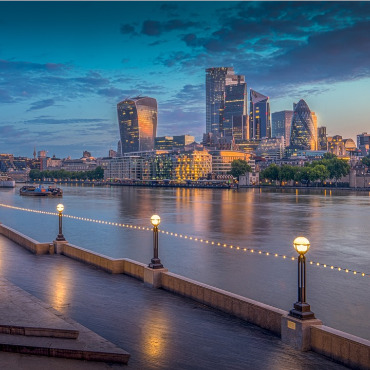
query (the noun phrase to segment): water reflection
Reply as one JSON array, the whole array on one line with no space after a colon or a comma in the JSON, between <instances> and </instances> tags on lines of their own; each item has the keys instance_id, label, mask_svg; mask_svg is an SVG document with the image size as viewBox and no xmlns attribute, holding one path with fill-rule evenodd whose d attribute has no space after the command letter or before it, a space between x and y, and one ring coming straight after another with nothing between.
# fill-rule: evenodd
<instances>
[{"instance_id":1,"label":"water reflection","mask_svg":"<svg viewBox=\"0 0 370 370\"><path fill-rule=\"evenodd\" d=\"M108 221L150 227L150 216L155 213L161 216L161 228L166 231L229 244L292 256L294 252L292 242L299 234L307 237L312 244L307 259L368 272L369 249L365 241L370 239L370 229L368 225L368 211L370 203L368 192L354 192L320 189L242 189L238 190L169 188L99 187L81 187L69 186L64 188L63 202L69 214ZM242 251L175 237L160 233L159 238L159 256L163 265L172 272L284 309L290 309L296 298L296 262ZM368 338L370 334L370 323L363 324L364 307L370 307L370 298L368 294L368 279L310 265L308 269L308 296L313 312L329 326ZM71 243L115 258L127 257L147 264L152 257L153 249L151 232L67 219L63 220L63 233ZM58 232L57 217L0 208L0 221L41 242L53 241ZM5 192L0 190L1 202L16 206L54 212L58 199L37 199L20 197L16 191ZM68 279L62 279L69 272L54 272L52 284L58 287L53 297L54 304L61 306L68 303L71 286ZM332 302L336 302L336 314L332 313ZM348 318L348 312L354 312L354 317Z\"/></svg>"},{"instance_id":2,"label":"water reflection","mask_svg":"<svg viewBox=\"0 0 370 370\"><path fill-rule=\"evenodd\" d=\"M49 294L51 298L51 305L56 309L62 312L65 312L65 308L69 305L70 296L70 292L72 288L71 283L70 271L63 266L59 266L51 271L51 275L49 276L50 282L50 289Z\"/></svg>"}]
</instances>

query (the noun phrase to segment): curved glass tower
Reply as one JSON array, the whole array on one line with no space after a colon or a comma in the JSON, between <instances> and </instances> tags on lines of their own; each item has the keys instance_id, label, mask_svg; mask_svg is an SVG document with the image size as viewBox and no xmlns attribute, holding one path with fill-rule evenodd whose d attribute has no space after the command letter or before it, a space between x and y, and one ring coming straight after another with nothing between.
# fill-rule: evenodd
<instances>
[{"instance_id":1,"label":"curved glass tower","mask_svg":"<svg viewBox=\"0 0 370 370\"><path fill-rule=\"evenodd\" d=\"M154 150L154 144L157 128L157 103L156 99L148 97L135 97L130 99L127 99L117 104L117 108L122 154L130 152L141 151Z\"/></svg>"},{"instance_id":2,"label":"curved glass tower","mask_svg":"<svg viewBox=\"0 0 370 370\"><path fill-rule=\"evenodd\" d=\"M315 123L310 110L306 102L302 99L297 103L299 104L294 104L294 111L292 119L290 139L290 146L294 146L304 150L317 150L317 127L315 127Z\"/></svg>"}]
</instances>

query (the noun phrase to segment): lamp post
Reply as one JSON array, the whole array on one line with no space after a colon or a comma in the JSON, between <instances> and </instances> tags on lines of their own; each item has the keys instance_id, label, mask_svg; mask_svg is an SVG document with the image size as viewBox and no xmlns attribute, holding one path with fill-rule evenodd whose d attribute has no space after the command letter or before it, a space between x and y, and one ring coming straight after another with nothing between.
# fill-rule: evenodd
<instances>
[{"instance_id":1,"label":"lamp post","mask_svg":"<svg viewBox=\"0 0 370 370\"><path fill-rule=\"evenodd\" d=\"M315 319L314 313L310 309L310 305L306 301L306 260L305 255L308 250L310 246L310 242L306 238L302 237L297 237L293 243L294 249L299 253L298 262L298 301L294 304L294 308L290 311L289 315L297 318L302 320Z\"/></svg>"},{"instance_id":2,"label":"lamp post","mask_svg":"<svg viewBox=\"0 0 370 370\"><path fill-rule=\"evenodd\" d=\"M154 256L151 260L151 262L148 266L149 268L156 269L163 268L163 264L162 266L160 259L158 257L158 226L160 223L160 217L157 215L153 215L151 218L151 222L153 226L153 242Z\"/></svg>"},{"instance_id":3,"label":"lamp post","mask_svg":"<svg viewBox=\"0 0 370 370\"><path fill-rule=\"evenodd\" d=\"M56 241L65 241L64 234L63 236L62 229L62 213L64 209L64 205L62 204L58 204L57 206L57 210L59 213L59 233L56 239Z\"/></svg>"}]
</instances>

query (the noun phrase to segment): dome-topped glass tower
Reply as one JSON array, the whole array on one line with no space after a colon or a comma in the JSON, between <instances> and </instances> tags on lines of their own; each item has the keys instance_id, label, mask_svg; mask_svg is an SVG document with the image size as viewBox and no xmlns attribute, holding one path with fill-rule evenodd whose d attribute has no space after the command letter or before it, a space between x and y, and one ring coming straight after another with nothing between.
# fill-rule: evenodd
<instances>
[{"instance_id":1,"label":"dome-topped glass tower","mask_svg":"<svg viewBox=\"0 0 370 370\"><path fill-rule=\"evenodd\" d=\"M304 150L317 150L317 128L314 121L312 113L307 104L302 98L298 103L299 104L294 104L294 111L292 119L290 138L290 145Z\"/></svg>"}]
</instances>

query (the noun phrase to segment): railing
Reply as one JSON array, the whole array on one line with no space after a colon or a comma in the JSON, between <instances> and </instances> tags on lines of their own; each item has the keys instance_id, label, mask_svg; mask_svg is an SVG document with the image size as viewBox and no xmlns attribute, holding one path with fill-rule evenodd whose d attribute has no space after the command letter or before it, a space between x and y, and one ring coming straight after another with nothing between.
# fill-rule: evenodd
<instances>
[{"instance_id":1,"label":"railing","mask_svg":"<svg viewBox=\"0 0 370 370\"><path fill-rule=\"evenodd\" d=\"M194 242L225 248L232 249L239 252L267 256L265 257L281 258L287 261L296 261L297 257L293 256L289 256L277 253L260 250L261 249L242 247L237 245L225 243L223 242L210 240L194 236L187 235L159 229L158 232L168 236L185 239ZM99 224L125 228L136 230L153 232L151 227L126 224L94 219L64 214L62 217L87 222L91 222ZM307 262L311 265L318 267L322 267L328 270L332 270L362 277L370 277L370 273L367 273L348 268L343 267L332 264L309 260ZM56 212L50 212L18 207L0 203L0 207L21 211L56 216L60 215Z\"/></svg>"}]
</instances>

